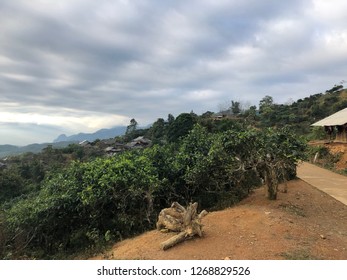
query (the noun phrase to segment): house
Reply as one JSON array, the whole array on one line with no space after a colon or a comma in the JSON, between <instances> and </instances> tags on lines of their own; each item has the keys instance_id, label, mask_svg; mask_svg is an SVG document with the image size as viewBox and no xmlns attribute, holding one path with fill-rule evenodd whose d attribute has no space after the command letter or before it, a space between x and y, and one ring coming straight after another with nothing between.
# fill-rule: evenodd
<instances>
[{"instance_id":1,"label":"house","mask_svg":"<svg viewBox=\"0 0 347 280\"><path fill-rule=\"evenodd\" d=\"M137 138L132 140L132 141L126 144L127 147L131 149L140 148L145 148L150 146L151 144L151 140L144 138L146 137L141 136Z\"/></svg>"},{"instance_id":2,"label":"house","mask_svg":"<svg viewBox=\"0 0 347 280\"><path fill-rule=\"evenodd\" d=\"M105 153L111 156L116 155L114 154L120 153L126 150L128 148L123 144L115 142L113 145L108 147L104 149Z\"/></svg>"},{"instance_id":3,"label":"house","mask_svg":"<svg viewBox=\"0 0 347 280\"><path fill-rule=\"evenodd\" d=\"M336 142L340 142L347 143L347 108L344 109L339 111L311 125L314 126L319 126L324 127L327 133L330 137L331 138L333 134L334 130L336 132L336 136L335 140Z\"/></svg>"},{"instance_id":4,"label":"house","mask_svg":"<svg viewBox=\"0 0 347 280\"><path fill-rule=\"evenodd\" d=\"M79 141L79 145L85 147L86 147L89 146L87 147L91 146L91 144L88 140L84 140L80 142Z\"/></svg>"}]
</instances>

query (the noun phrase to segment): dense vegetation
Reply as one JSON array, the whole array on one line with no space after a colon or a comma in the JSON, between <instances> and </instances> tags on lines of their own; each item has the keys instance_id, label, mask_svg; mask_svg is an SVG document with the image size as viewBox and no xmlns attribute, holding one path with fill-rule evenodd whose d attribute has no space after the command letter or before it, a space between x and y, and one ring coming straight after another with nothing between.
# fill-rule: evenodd
<instances>
[{"instance_id":1,"label":"dense vegetation","mask_svg":"<svg viewBox=\"0 0 347 280\"><path fill-rule=\"evenodd\" d=\"M316 112L315 118L324 114L320 110L312 111L314 106L322 106L331 100L330 96L338 96L336 106L342 106L341 98L347 93L343 91L332 91L287 105L274 105L271 97L266 97L260 102L259 111L253 106L246 110L238 110L239 102L232 102L229 116L217 120L213 113L209 112L199 116L193 113L184 113L175 118L170 114L167 120L159 119L148 129L137 129L137 123L133 118L125 136L117 140L125 142L140 135L144 135L152 140L151 148L130 150L108 158L98 149L86 149L76 144L63 149L48 147L39 154L26 154L19 157L10 158L8 166L0 169L0 257L5 259L32 258L65 258L85 248L96 248L110 241L118 240L153 228L159 211L176 200L183 205L196 200L203 209L219 209L236 203L249 194L251 190L265 183L268 188L268 198L276 199L278 182L295 177L295 166L298 161L305 158L306 143L298 134L308 134L305 125L312 121L312 116L304 115L309 111ZM96 141L92 144L96 147L101 144ZM311 100L319 100L319 104Z\"/></svg>"}]
</instances>

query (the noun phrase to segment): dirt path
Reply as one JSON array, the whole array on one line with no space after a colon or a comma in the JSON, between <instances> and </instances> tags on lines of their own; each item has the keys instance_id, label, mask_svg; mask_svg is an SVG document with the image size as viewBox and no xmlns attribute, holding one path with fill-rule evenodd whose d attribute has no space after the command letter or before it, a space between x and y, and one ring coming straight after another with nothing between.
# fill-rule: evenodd
<instances>
[{"instance_id":1,"label":"dirt path","mask_svg":"<svg viewBox=\"0 0 347 280\"><path fill-rule=\"evenodd\" d=\"M347 205L347 177L343 176L322 168L318 167L315 165L306 162L298 165L297 175L299 178L311 185L330 195L339 201Z\"/></svg>"},{"instance_id":2,"label":"dirt path","mask_svg":"<svg viewBox=\"0 0 347 280\"><path fill-rule=\"evenodd\" d=\"M160 249L160 243L172 236L172 233L162 233L155 230L143 234L132 239L128 239L116 244L106 252L95 257L92 259L159 259L163 260L176 259L202 259L206 260L219 259L256 259L260 260L279 259L347 259L347 206L301 180L295 180L288 183L288 193L279 193L278 200L274 201L267 200L263 189L258 189L249 197L234 207L221 211L211 213L203 219L204 229L204 237L191 239L166 251Z\"/></svg>"}]
</instances>

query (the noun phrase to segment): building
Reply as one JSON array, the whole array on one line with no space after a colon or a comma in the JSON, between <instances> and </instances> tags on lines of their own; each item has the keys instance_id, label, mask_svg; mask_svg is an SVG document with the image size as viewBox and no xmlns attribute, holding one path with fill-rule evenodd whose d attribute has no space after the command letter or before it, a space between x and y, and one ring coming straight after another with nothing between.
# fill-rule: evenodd
<instances>
[{"instance_id":1,"label":"building","mask_svg":"<svg viewBox=\"0 0 347 280\"><path fill-rule=\"evenodd\" d=\"M314 126L319 126L324 127L327 133L330 137L330 139L335 132L336 132L336 136L335 140L336 142L340 142L347 143L347 108L344 109L333 114L311 125Z\"/></svg>"},{"instance_id":2,"label":"building","mask_svg":"<svg viewBox=\"0 0 347 280\"><path fill-rule=\"evenodd\" d=\"M148 139L142 136L141 136L134 139L130 142L126 144L127 147L131 149L138 149L145 148L150 146L152 142Z\"/></svg>"}]
</instances>

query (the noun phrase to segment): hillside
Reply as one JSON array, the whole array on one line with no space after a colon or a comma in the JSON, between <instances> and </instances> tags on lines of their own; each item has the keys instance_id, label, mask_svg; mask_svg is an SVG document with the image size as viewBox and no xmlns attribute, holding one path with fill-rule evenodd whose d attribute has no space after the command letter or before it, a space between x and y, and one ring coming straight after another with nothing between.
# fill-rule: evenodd
<instances>
[{"instance_id":1,"label":"hillside","mask_svg":"<svg viewBox=\"0 0 347 280\"><path fill-rule=\"evenodd\" d=\"M185 242L163 252L158 245L169 238L173 233L162 233L155 230L145 233L135 238L124 240L116 244L107 251L91 259L158 259L162 260L177 259L258 259L262 260L277 259L326 259L343 260L347 259L347 207L334 199L300 180L295 180L288 183L288 193L280 193L277 201L270 201L264 198L264 189L258 189L249 197L234 207L221 211L209 213L203 220L205 234L203 238L196 238Z\"/></svg>"},{"instance_id":2,"label":"hillside","mask_svg":"<svg viewBox=\"0 0 347 280\"><path fill-rule=\"evenodd\" d=\"M0 145L0 159L9 156L18 155L26 153L39 153L45 148L49 146L51 146L56 149L61 148L67 147L70 144L75 143L70 141L66 142L50 143L35 144L32 144L24 146L4 145Z\"/></svg>"},{"instance_id":3,"label":"hillside","mask_svg":"<svg viewBox=\"0 0 347 280\"><path fill-rule=\"evenodd\" d=\"M295 178L295 162L306 159L306 142L313 116L314 105L330 108L316 112L329 114L331 107L342 106L346 90L336 90L306 98L289 105L274 104L270 96L261 100L259 111L254 107L238 114L234 107L231 115L218 116L209 111L199 116L193 112L180 114L176 118L169 113L167 120L159 119L149 128L137 129L136 125L128 127L127 133L122 137L70 145L63 149L56 149L49 145L38 154L26 154L1 161L0 206L2 211L0 226L3 236L0 240L0 257L5 258L34 258L66 258L86 248L94 249L114 241L141 233L153 228L158 212L173 202L197 201L203 209L223 209L240 201L263 182L268 185L268 198L275 201L277 180ZM278 213L277 222L284 217L305 229L304 223L318 223L312 219L300 220L303 216L297 221L286 216L286 210L303 210L307 205L298 205L297 200L307 202L310 207L310 200L294 198L281 205L268 201L261 195L262 200L254 202L267 207L253 209L253 201L245 200L251 203L245 212L252 210L244 218L251 221L253 216L262 219L270 216L257 216L261 211L268 213ZM248 228L252 235L260 233L269 225L267 219L255 228ZM235 240L233 232L237 229L221 227L218 235L221 239L227 231ZM286 235L293 243L287 249L291 252L299 239ZM311 250L307 253L310 258L321 258L321 254ZM275 258L284 257L285 251L262 257ZM319 147L312 153L324 156L324 149ZM219 217L214 225L212 219L210 228L219 228ZM283 233L291 232L292 227L279 230ZM235 217L227 217L227 227ZM284 243L283 236L274 238ZM236 234L242 239L245 235L240 232ZM262 240L269 231L268 227L263 234ZM126 258L117 251L117 257ZM319 205L323 205L325 201L319 201ZM16 235L20 228L21 236ZM309 213L317 211L310 208ZM267 249L273 244L266 244ZM232 102L233 107L238 102ZM149 139L144 142L140 139Z\"/></svg>"},{"instance_id":4,"label":"hillside","mask_svg":"<svg viewBox=\"0 0 347 280\"><path fill-rule=\"evenodd\" d=\"M260 111L259 120L262 127L276 127L289 126L297 133L301 135L309 135L312 131L311 124L347 107L347 90L340 87L335 87L323 93L314 94L302 99L300 99L290 104L276 104L272 103L272 98L268 96L264 98L260 102ZM312 136L317 138L317 134Z\"/></svg>"}]
</instances>

